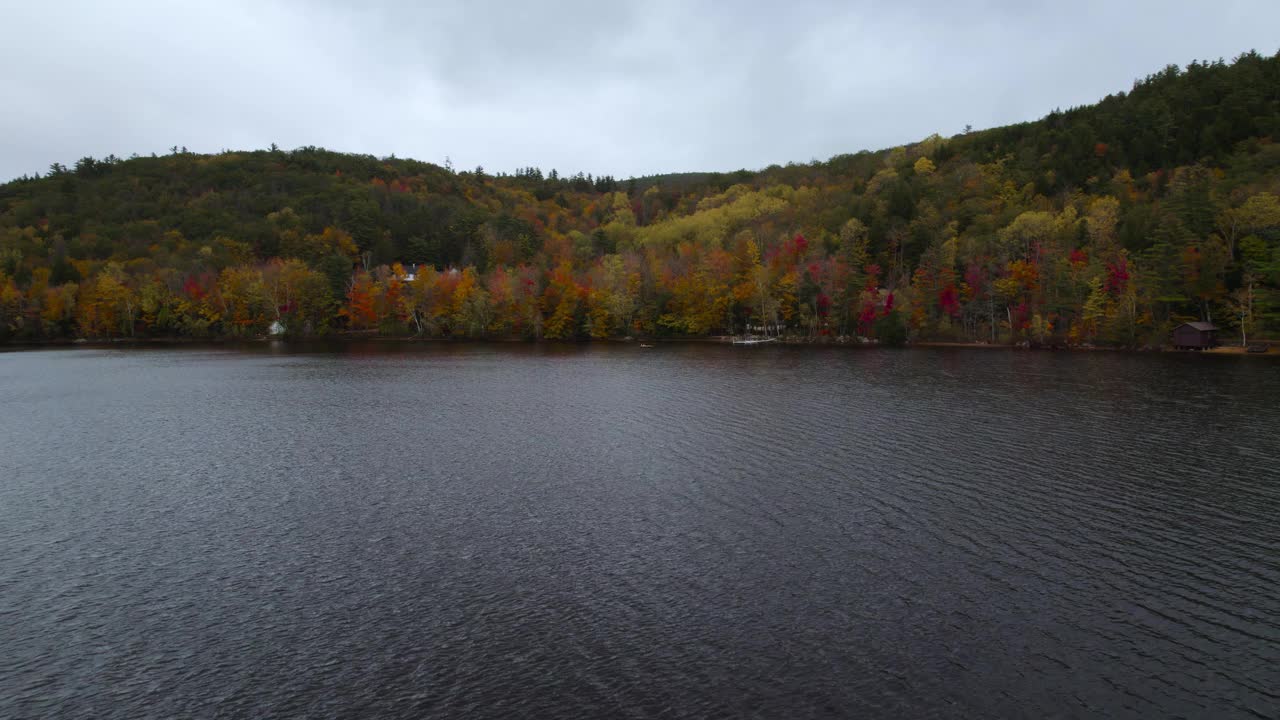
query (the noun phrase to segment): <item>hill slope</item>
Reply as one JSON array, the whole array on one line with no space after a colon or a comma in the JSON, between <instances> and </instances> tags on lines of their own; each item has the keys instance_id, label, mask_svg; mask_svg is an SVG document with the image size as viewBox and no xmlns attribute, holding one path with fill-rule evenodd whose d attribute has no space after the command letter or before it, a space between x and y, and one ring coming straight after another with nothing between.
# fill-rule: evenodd
<instances>
[{"instance_id":1,"label":"hill slope","mask_svg":"<svg viewBox=\"0 0 1280 720\"><path fill-rule=\"evenodd\" d=\"M30 340L66 337L258 335L276 320L292 334L351 329L397 334L571 338L634 334L703 335L768 324L813 337L857 335L937 339L1136 344L1164 342L1173 323L1207 318L1234 332L1280 335L1280 129L1280 57L1248 53L1233 61L1172 66L1097 104L1054 113L1038 121L756 172L690 173L623 181L526 169L512 175L460 172L419 161L344 154L313 148L92 160L0 186L0 338Z\"/></svg>"}]
</instances>

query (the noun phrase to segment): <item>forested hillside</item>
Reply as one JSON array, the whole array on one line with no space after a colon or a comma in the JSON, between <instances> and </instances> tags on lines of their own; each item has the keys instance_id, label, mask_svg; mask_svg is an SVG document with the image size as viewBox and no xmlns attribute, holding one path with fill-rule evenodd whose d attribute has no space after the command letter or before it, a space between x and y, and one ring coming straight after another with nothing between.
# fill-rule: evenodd
<instances>
[{"instance_id":1,"label":"forested hillside","mask_svg":"<svg viewBox=\"0 0 1280 720\"><path fill-rule=\"evenodd\" d=\"M1183 320L1211 320L1231 335L1280 337L1280 56L1249 53L1234 60L1169 67L1094 105L1051 114L1038 121L756 172L685 174L626 180L523 169L512 176L309 148L197 155L178 148L161 157L88 159L0 186L0 339L261 336L277 321L291 335L367 330L390 335L551 339L709 335L770 324L795 337L913 339L1139 346L1166 343L1170 327Z\"/></svg>"}]
</instances>

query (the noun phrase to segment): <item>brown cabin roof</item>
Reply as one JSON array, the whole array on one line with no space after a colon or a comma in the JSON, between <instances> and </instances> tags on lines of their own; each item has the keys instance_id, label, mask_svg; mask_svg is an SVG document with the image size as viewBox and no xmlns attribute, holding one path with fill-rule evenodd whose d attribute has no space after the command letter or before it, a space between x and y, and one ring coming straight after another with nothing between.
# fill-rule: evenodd
<instances>
[{"instance_id":1,"label":"brown cabin roof","mask_svg":"<svg viewBox=\"0 0 1280 720\"><path fill-rule=\"evenodd\" d=\"M1188 322L1178 327L1188 326L1198 331L1215 331L1219 329L1211 323L1205 322Z\"/></svg>"}]
</instances>

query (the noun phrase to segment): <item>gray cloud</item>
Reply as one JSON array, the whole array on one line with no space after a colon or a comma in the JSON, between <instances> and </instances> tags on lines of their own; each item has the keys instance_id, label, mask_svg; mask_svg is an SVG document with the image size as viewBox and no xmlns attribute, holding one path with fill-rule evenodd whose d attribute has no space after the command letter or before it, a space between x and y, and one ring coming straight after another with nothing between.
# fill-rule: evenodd
<instances>
[{"instance_id":1,"label":"gray cloud","mask_svg":"<svg viewBox=\"0 0 1280 720\"><path fill-rule=\"evenodd\" d=\"M753 168L899 144L928 135L1034 119L1053 109L1089 103L1169 64L1233 56L1248 49L1275 53L1280 4L1273 2L1168 3L884 2L553 2L361 3L221 0L201 3L143 2L10 3L0 8L9 32L0 49L7 108L0 115L0 179L45 170L51 162L73 163L79 156L159 152L178 144L196 151L318 145L338 150L407 157L508 171L527 165L623 176L668 171Z\"/></svg>"}]
</instances>

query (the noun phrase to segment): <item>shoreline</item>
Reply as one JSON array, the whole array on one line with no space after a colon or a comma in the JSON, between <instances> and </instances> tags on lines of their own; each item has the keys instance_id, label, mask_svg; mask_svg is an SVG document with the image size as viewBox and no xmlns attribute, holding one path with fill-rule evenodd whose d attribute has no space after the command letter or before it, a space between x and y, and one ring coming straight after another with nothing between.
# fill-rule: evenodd
<instances>
[{"instance_id":1,"label":"shoreline","mask_svg":"<svg viewBox=\"0 0 1280 720\"><path fill-rule=\"evenodd\" d=\"M298 337L259 336L249 337L216 337L208 338L170 337L24 340L0 343L0 352L28 349L65 348L155 347L173 345L219 345L283 343L325 343L373 342L407 344L517 344L559 346L600 344L614 345L703 344L730 345L731 336L677 337L629 337L569 340L533 340L525 338L452 338L405 336L383 336L366 332L343 332L320 336ZM1167 346L1152 346L1137 348L1114 346L1034 346L1026 344L923 340L906 343L893 349L957 349L1079 353L1100 352L1180 354L1194 355L1280 357L1280 341L1258 341L1269 346L1269 351L1264 353L1248 352L1245 346L1224 345L1204 350L1182 350ZM805 338L778 338L774 346L861 349L893 348L876 342L815 341Z\"/></svg>"}]
</instances>

